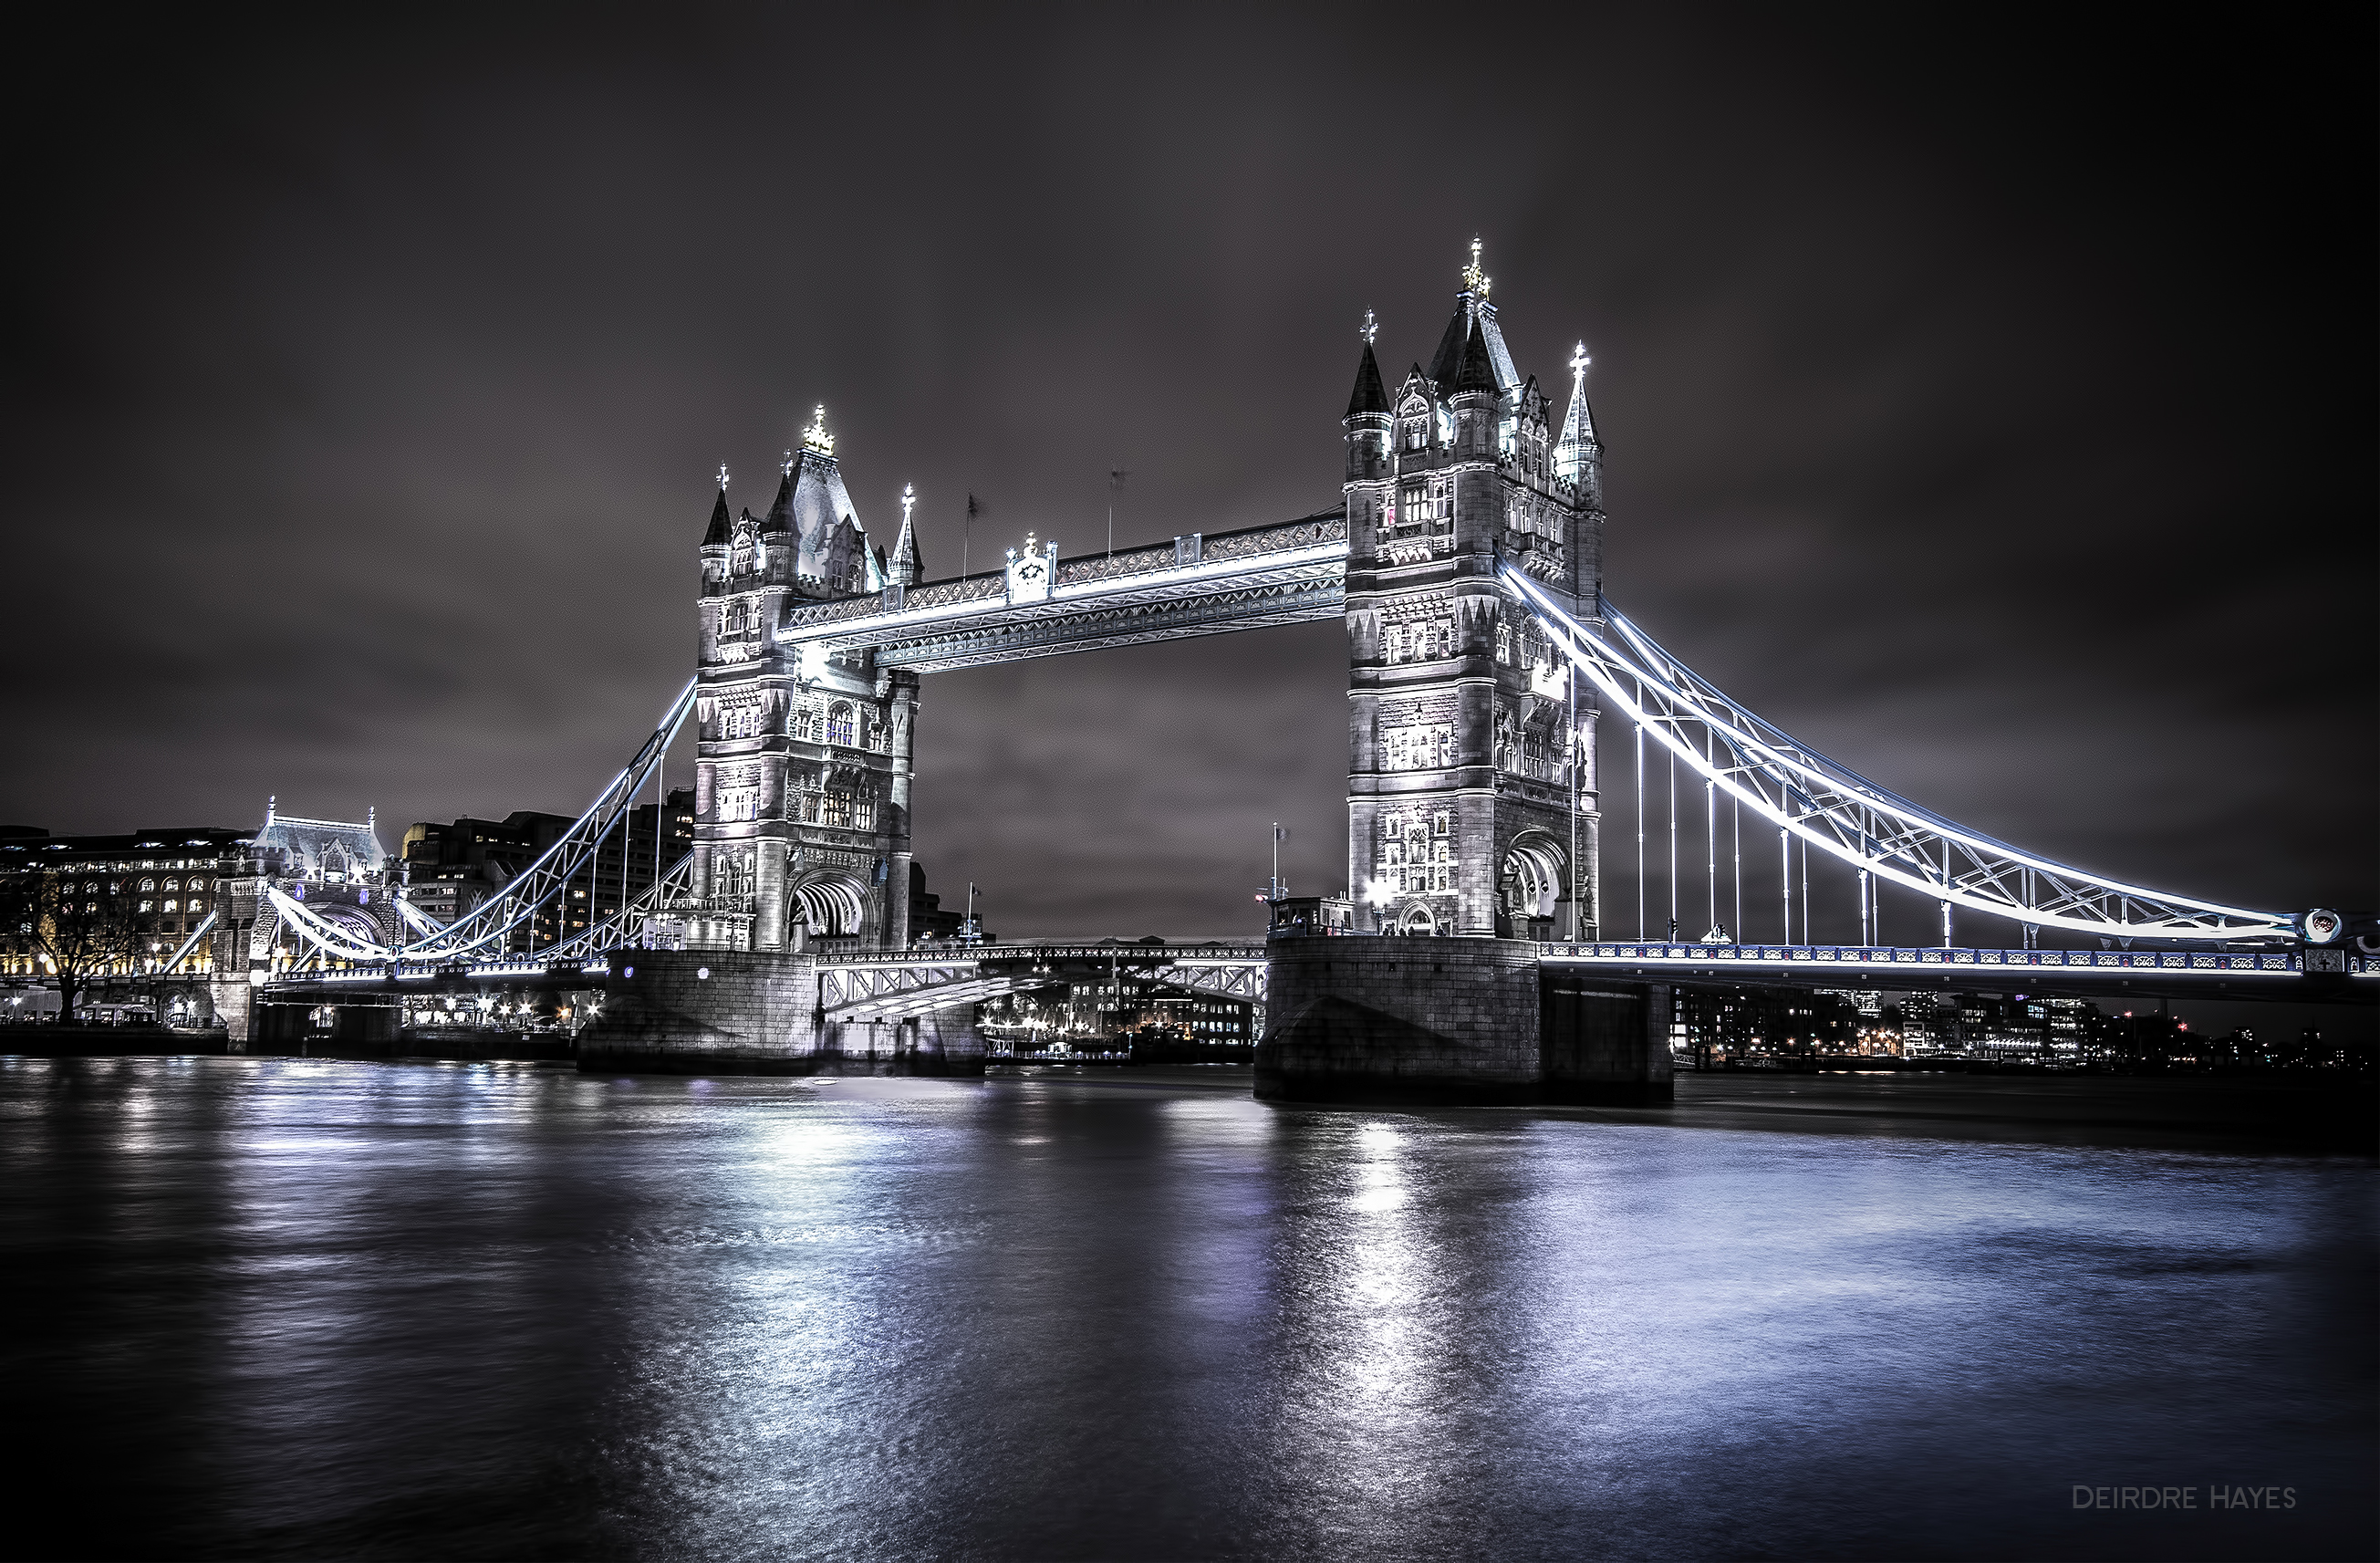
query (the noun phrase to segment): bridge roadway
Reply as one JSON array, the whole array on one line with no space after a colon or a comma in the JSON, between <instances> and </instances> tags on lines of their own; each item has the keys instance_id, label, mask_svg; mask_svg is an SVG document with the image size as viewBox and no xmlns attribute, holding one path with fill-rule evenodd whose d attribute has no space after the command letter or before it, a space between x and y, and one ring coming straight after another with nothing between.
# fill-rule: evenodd
<instances>
[{"instance_id":1,"label":"bridge roadway","mask_svg":"<svg viewBox=\"0 0 2380 1563\"><path fill-rule=\"evenodd\" d=\"M2315 963L2332 970L2307 971L2305 951L2104 950L1700 944L1654 942L1539 943L1541 969L1601 972L1674 984L1866 988L1892 991L2009 989L2058 996L2151 996L2303 1001L2369 1000L2380 987L2380 959L2350 950L2314 951ZM892 1020L1038 987L1128 976L1189 992L1265 1004L1267 946L1264 943L1146 944L1111 943L1023 943L823 954L816 959L819 1011L833 1020ZM637 949L630 946L594 959L554 965L523 958L455 965L399 966L393 978L399 984L471 983L563 988L600 987L612 974L613 960L633 964ZM282 976L268 988L284 1000L311 988L326 1000L393 981L386 967Z\"/></svg>"}]
</instances>

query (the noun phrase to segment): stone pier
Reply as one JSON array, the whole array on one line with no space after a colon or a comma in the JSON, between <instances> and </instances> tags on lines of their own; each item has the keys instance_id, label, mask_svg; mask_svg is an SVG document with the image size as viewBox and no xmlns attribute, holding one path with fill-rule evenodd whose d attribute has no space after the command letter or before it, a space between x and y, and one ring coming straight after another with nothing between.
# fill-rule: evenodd
<instances>
[{"instance_id":1,"label":"stone pier","mask_svg":"<svg viewBox=\"0 0 2380 1563\"><path fill-rule=\"evenodd\" d=\"M578 1036L577 1059L581 1072L614 1073L969 1076L983 1071L984 1046L972 1023L972 1006L958 1006L915 1018L872 1024L828 1022L820 1013L816 961L801 953L624 950L615 952L601 1013Z\"/></svg>"},{"instance_id":2,"label":"stone pier","mask_svg":"<svg viewBox=\"0 0 2380 1563\"><path fill-rule=\"evenodd\" d=\"M1268 1028L1257 1049L1257 1095L1292 1101L1433 1105L1669 1101L1671 1093L1667 988L1543 976L1533 943L1489 937L1352 937L1278 938L1269 949Z\"/></svg>"}]
</instances>

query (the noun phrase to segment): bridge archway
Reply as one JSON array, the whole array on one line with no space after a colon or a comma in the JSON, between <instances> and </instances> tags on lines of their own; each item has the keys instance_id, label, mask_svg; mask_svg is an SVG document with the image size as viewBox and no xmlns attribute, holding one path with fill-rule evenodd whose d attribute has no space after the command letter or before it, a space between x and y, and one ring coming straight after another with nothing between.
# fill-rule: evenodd
<instances>
[{"instance_id":1,"label":"bridge archway","mask_svg":"<svg viewBox=\"0 0 2380 1563\"><path fill-rule=\"evenodd\" d=\"M1568 854L1561 843L1541 831L1527 831L1519 836L1506 852L1499 872L1500 898L1507 914L1515 919L1550 919L1564 888Z\"/></svg>"},{"instance_id":2,"label":"bridge archway","mask_svg":"<svg viewBox=\"0 0 2380 1563\"><path fill-rule=\"evenodd\" d=\"M859 883L849 875L814 872L798 879L792 891L796 921L807 922L812 936L843 936L859 933L865 925L866 892Z\"/></svg>"},{"instance_id":3,"label":"bridge archway","mask_svg":"<svg viewBox=\"0 0 2380 1563\"><path fill-rule=\"evenodd\" d=\"M1427 906L1417 900L1409 902L1396 922L1397 930L1403 934L1427 936L1437 933L1437 922Z\"/></svg>"}]
</instances>

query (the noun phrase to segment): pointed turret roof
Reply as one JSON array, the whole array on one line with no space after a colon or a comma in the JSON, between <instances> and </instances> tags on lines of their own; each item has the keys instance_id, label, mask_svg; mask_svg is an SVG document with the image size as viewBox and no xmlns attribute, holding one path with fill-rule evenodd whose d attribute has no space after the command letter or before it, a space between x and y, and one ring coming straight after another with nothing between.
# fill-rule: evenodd
<instances>
[{"instance_id":1,"label":"pointed turret roof","mask_svg":"<svg viewBox=\"0 0 2380 1563\"><path fill-rule=\"evenodd\" d=\"M1496 393L1501 390L1496 372L1496 367L1480 324L1475 316L1463 348L1460 362L1449 393L1452 395L1479 391Z\"/></svg>"},{"instance_id":2,"label":"pointed turret roof","mask_svg":"<svg viewBox=\"0 0 2380 1563\"><path fill-rule=\"evenodd\" d=\"M789 459L783 469L779 490L767 514L763 530L770 532L787 531L794 529L795 467Z\"/></svg>"},{"instance_id":3,"label":"pointed turret roof","mask_svg":"<svg viewBox=\"0 0 2380 1563\"><path fill-rule=\"evenodd\" d=\"M1391 409L1370 342L1366 341L1364 346L1347 414L1351 418L1359 414L1390 412Z\"/></svg>"},{"instance_id":4,"label":"pointed turret roof","mask_svg":"<svg viewBox=\"0 0 2380 1563\"><path fill-rule=\"evenodd\" d=\"M913 583L923 579L922 550L917 541L912 518L905 503L902 527L891 556L890 566L896 575L905 568L906 571L905 580Z\"/></svg>"},{"instance_id":5,"label":"pointed turret roof","mask_svg":"<svg viewBox=\"0 0 2380 1563\"><path fill-rule=\"evenodd\" d=\"M1585 386L1585 373L1589 361L1582 341L1571 363L1574 374L1573 393L1556 446L1555 470L1560 476L1577 481L1588 448L1599 446Z\"/></svg>"},{"instance_id":6,"label":"pointed turret roof","mask_svg":"<svg viewBox=\"0 0 2380 1563\"><path fill-rule=\"evenodd\" d=\"M726 545L732 541L732 526L727 504L725 488L722 486L718 492L702 546Z\"/></svg>"}]
</instances>

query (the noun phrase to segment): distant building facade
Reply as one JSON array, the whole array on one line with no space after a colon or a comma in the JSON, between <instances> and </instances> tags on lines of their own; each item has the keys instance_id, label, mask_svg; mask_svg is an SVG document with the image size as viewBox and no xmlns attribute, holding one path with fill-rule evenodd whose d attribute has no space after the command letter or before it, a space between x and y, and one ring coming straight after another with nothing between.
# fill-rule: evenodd
<instances>
[{"instance_id":1,"label":"distant building facade","mask_svg":"<svg viewBox=\"0 0 2380 1563\"><path fill-rule=\"evenodd\" d=\"M0 874L52 873L88 889L91 896L115 895L142 922L156 948L142 948L117 975L129 975L164 964L220 904L226 880L239 872L249 835L224 827L154 827L119 835L52 836L40 827L0 826ZM0 976L35 982L44 975L40 959L24 950L0 952ZM212 952L203 944L189 953L180 971L211 971Z\"/></svg>"}]
</instances>

